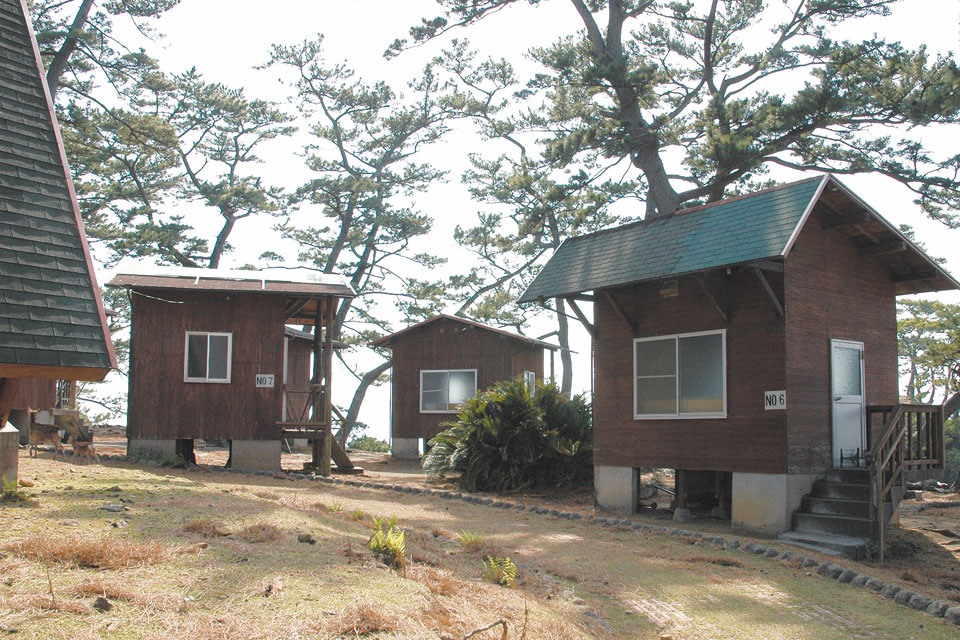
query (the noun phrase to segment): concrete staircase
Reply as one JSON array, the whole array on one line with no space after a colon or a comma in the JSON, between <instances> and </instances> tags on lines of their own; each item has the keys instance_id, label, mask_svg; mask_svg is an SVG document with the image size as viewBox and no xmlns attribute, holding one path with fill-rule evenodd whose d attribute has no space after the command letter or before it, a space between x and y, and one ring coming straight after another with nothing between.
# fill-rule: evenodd
<instances>
[{"instance_id":1,"label":"concrete staircase","mask_svg":"<svg viewBox=\"0 0 960 640\"><path fill-rule=\"evenodd\" d=\"M781 534L778 539L782 542L856 560L868 559L872 540L878 539L879 524L870 518L870 473L865 467L855 468L832 468L826 470L824 479L815 482L810 493L803 498L799 509L794 512L792 519L792 531ZM896 505L888 501L884 506L883 521L888 522ZM894 501L899 504L899 493L895 492Z\"/></svg>"}]
</instances>

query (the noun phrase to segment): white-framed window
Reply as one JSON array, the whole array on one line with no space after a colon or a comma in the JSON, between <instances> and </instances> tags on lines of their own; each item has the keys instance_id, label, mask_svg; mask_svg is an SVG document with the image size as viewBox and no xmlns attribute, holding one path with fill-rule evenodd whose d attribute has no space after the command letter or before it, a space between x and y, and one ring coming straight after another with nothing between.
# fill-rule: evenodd
<instances>
[{"instance_id":1,"label":"white-framed window","mask_svg":"<svg viewBox=\"0 0 960 640\"><path fill-rule=\"evenodd\" d=\"M184 382L230 383L231 379L232 351L232 333L191 332L187 331L185 339Z\"/></svg>"},{"instance_id":2,"label":"white-framed window","mask_svg":"<svg viewBox=\"0 0 960 640\"><path fill-rule=\"evenodd\" d=\"M535 372L531 371L523 371L523 380L527 388L531 390L535 388L536 381L536 377Z\"/></svg>"},{"instance_id":3,"label":"white-framed window","mask_svg":"<svg viewBox=\"0 0 960 640\"><path fill-rule=\"evenodd\" d=\"M726 418L726 330L712 331L641 338L633 340L634 374L634 418Z\"/></svg>"},{"instance_id":4,"label":"white-framed window","mask_svg":"<svg viewBox=\"0 0 960 640\"><path fill-rule=\"evenodd\" d=\"M460 404L476 395L477 391L477 371L473 369L461 370L420 370L420 413L456 413L459 409Z\"/></svg>"}]
</instances>

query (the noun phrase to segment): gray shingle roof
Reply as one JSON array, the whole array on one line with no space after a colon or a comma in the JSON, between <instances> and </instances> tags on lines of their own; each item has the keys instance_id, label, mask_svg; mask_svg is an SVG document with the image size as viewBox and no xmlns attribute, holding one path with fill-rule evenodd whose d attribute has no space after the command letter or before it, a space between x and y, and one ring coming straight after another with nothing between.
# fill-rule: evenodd
<instances>
[{"instance_id":1,"label":"gray shingle roof","mask_svg":"<svg viewBox=\"0 0 960 640\"><path fill-rule=\"evenodd\" d=\"M79 379L99 379L115 363L85 240L83 236L58 137L42 81L30 31L19 0L0 0L0 363L89 368L90 374Z\"/></svg>"}]
</instances>

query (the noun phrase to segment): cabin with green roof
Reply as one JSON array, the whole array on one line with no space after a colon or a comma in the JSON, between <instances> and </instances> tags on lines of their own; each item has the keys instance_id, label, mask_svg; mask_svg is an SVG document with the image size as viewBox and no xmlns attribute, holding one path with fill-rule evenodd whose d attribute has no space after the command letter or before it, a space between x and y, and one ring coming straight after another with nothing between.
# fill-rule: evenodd
<instances>
[{"instance_id":1,"label":"cabin with green roof","mask_svg":"<svg viewBox=\"0 0 960 640\"><path fill-rule=\"evenodd\" d=\"M790 529L865 539L876 537L878 520L888 518L904 475L942 470L942 418L936 407L906 407L899 404L895 299L898 295L957 289L959 283L835 177L828 174L565 241L519 300L529 303L562 297L585 319L579 305L588 300L594 306L592 323L596 499L600 507L634 512L638 507L637 480L640 468L676 469L676 515L682 518L698 505L740 528L778 534ZM851 494L866 498L867 504L849 505ZM832 485L867 484L862 490L847 490ZM851 509L857 522L845 521Z\"/></svg>"}]
</instances>

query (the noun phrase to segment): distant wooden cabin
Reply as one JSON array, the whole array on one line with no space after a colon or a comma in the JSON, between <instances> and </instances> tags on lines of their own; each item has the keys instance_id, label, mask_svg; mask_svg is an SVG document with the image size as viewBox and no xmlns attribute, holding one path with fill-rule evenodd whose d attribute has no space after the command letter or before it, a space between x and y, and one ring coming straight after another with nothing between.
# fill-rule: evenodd
<instances>
[{"instance_id":1,"label":"distant wooden cabin","mask_svg":"<svg viewBox=\"0 0 960 640\"><path fill-rule=\"evenodd\" d=\"M322 444L331 426L332 325L339 300L355 295L344 277L307 271L237 271L175 268L157 269L136 273L120 273L107 286L128 289L132 308L128 412L128 445L132 454L141 451L157 457L191 456L195 438L231 441L231 466L246 469L279 469L282 439L305 438ZM321 334L315 343L312 335L293 330L285 325L313 325ZM329 464L329 458L315 450L315 464ZM312 356L315 368L311 376L305 371Z\"/></svg>"},{"instance_id":2,"label":"distant wooden cabin","mask_svg":"<svg viewBox=\"0 0 960 640\"><path fill-rule=\"evenodd\" d=\"M391 348L393 365L391 415L392 454L396 457L415 458L422 449L422 441L429 440L442 430L440 425L454 418L461 403L497 382L522 376L531 383L544 378L544 349L556 349L547 343L455 316L438 315L373 342L373 346Z\"/></svg>"},{"instance_id":3,"label":"distant wooden cabin","mask_svg":"<svg viewBox=\"0 0 960 640\"><path fill-rule=\"evenodd\" d=\"M10 416L22 430L28 423L25 408L53 409L57 379L99 381L117 365L54 109L44 79L45 72L24 3L19 0L0 0L0 106L0 304L0 429Z\"/></svg>"},{"instance_id":4,"label":"distant wooden cabin","mask_svg":"<svg viewBox=\"0 0 960 640\"><path fill-rule=\"evenodd\" d=\"M637 475L640 468L676 468L679 513L694 501L730 514L736 526L775 533L798 527L812 519L793 514L816 481L831 483L841 475L865 483L871 458L907 422L906 433L898 442L901 468L883 470L887 478L914 470L933 472L942 467L942 425L937 426L939 408L898 405L896 296L959 288L957 281L833 176L826 175L565 241L520 299L522 303L561 297L575 306L587 299L593 302L593 325L596 498L603 507L631 511L637 509ZM851 535L877 531L867 524L855 523ZM857 471L830 471L841 466Z\"/></svg>"}]
</instances>

